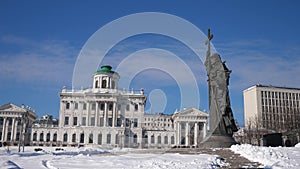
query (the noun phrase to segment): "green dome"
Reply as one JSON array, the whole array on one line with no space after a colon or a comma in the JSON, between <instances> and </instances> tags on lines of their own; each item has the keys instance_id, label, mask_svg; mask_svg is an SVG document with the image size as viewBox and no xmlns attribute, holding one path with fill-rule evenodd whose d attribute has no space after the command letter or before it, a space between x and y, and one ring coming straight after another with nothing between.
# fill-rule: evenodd
<instances>
[{"instance_id":1,"label":"green dome","mask_svg":"<svg viewBox=\"0 0 300 169\"><path fill-rule=\"evenodd\" d=\"M113 68L109 65L103 65L105 66L101 66L101 69L96 71L95 73L116 73L110 69L112 69Z\"/></svg>"}]
</instances>

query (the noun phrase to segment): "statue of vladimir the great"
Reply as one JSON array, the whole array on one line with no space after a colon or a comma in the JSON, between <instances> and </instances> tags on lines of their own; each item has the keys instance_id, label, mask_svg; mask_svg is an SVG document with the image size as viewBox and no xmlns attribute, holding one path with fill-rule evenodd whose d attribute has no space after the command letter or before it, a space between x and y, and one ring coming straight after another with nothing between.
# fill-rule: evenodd
<instances>
[{"instance_id":1,"label":"statue of vladimir the great","mask_svg":"<svg viewBox=\"0 0 300 169\"><path fill-rule=\"evenodd\" d=\"M225 135L232 136L233 132L237 132L237 127L234 119L233 114L230 103L229 92L228 87L231 70L229 70L224 62L222 62L220 55L215 52L212 56L210 53L210 41L214 36L210 34L210 30L208 30L208 39L206 43L208 46L208 50L206 54L206 58L205 63L206 68L208 77L209 97L210 125L210 130L213 135Z\"/></svg>"}]
</instances>

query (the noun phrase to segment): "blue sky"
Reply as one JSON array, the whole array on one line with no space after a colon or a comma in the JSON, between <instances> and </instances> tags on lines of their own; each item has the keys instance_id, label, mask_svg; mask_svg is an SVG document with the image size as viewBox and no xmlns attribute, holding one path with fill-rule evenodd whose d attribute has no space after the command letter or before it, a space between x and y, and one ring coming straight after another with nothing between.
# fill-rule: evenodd
<instances>
[{"instance_id":1,"label":"blue sky","mask_svg":"<svg viewBox=\"0 0 300 169\"><path fill-rule=\"evenodd\" d=\"M235 117L242 126L243 122L243 98L242 91L247 88L258 83L269 85L293 87L300 87L300 62L298 58L300 54L300 44L299 1L282 1L270 0L260 1L256 0L250 1L155 1L86 1L27 1L1 0L0 5L0 87L0 105L10 102L20 105L23 103L32 107L39 116L47 113L58 117L59 109L59 93L63 86L72 87L72 74L76 59L82 47L92 34L106 24L123 16L140 12L162 12L178 16L190 22L206 33L207 28L211 28L214 35L213 44L232 71L230 82L230 90L231 102ZM183 45L171 39L160 36L143 35L130 38L118 44L105 58L103 62L114 66L115 62L110 58L119 56L121 57L135 50L150 47L164 48L182 55L182 59L189 65L195 74L200 74L196 77L201 96L200 109L208 110L207 101L207 89L204 68L200 61L192 57L192 53ZM172 113L178 107L179 99L178 88L174 80L168 74L155 70L151 70L147 72L142 72L136 76L131 85L134 89L145 88L147 94L154 89L160 89L165 92L168 101L165 113Z\"/></svg>"}]
</instances>

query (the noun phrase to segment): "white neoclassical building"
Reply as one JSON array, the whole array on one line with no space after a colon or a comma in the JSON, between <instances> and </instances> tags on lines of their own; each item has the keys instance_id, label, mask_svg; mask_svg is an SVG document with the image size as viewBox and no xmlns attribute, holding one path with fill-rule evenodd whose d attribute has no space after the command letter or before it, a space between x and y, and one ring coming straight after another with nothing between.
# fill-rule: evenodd
<instances>
[{"instance_id":1,"label":"white neoclassical building","mask_svg":"<svg viewBox=\"0 0 300 169\"><path fill-rule=\"evenodd\" d=\"M171 115L161 114L145 114L144 109L146 102L146 97L142 88L139 92L133 91L118 90L118 81L120 77L118 73L113 71L111 66L102 66L101 69L93 74L93 87L81 90L68 90L64 86L60 94L60 102L59 125L36 125L32 127L31 136L31 145L76 146L92 145L106 147L125 147L148 148L160 148L176 146L196 146L206 134L206 124L208 116L202 111L192 108Z\"/></svg>"},{"instance_id":2,"label":"white neoclassical building","mask_svg":"<svg viewBox=\"0 0 300 169\"><path fill-rule=\"evenodd\" d=\"M27 106L26 107L23 105L20 107L14 104L10 103L0 106L0 134L1 144L4 143L9 143L12 145L18 145L21 140L25 145L30 143L30 136L31 126L33 122L37 117L37 116L33 110Z\"/></svg>"}]
</instances>

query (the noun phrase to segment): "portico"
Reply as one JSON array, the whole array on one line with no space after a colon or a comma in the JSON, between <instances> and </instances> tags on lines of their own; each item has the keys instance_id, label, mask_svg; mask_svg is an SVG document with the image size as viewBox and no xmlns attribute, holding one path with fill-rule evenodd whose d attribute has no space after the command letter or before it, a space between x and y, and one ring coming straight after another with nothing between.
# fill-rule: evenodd
<instances>
[{"instance_id":1,"label":"portico","mask_svg":"<svg viewBox=\"0 0 300 169\"><path fill-rule=\"evenodd\" d=\"M196 146L198 145L205 139L206 135L207 127L206 127L208 115L205 113L199 110L194 108L189 108L191 109L186 109L181 112L177 112L173 115L176 131L175 136L176 134L176 145L179 146Z\"/></svg>"}]
</instances>

